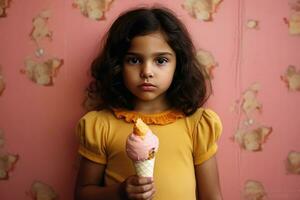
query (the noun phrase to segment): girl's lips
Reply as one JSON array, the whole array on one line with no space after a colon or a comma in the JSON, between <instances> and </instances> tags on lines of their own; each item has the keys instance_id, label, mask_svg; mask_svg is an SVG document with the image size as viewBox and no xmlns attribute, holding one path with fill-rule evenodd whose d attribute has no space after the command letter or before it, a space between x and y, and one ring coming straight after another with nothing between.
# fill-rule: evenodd
<instances>
[{"instance_id":1,"label":"girl's lips","mask_svg":"<svg viewBox=\"0 0 300 200\"><path fill-rule=\"evenodd\" d=\"M156 89L156 86L148 83L143 83L145 84L141 84L139 87L144 91L152 91Z\"/></svg>"}]
</instances>

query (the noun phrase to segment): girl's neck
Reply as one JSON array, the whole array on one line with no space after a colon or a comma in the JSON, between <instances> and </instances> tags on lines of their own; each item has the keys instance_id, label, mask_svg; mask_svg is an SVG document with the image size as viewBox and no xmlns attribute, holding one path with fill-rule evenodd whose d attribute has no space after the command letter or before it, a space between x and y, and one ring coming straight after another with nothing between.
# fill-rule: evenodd
<instances>
[{"instance_id":1,"label":"girl's neck","mask_svg":"<svg viewBox=\"0 0 300 200\"><path fill-rule=\"evenodd\" d=\"M169 104L166 100L162 101L155 102L151 101L139 101L141 100L137 101L136 102L134 110L137 112L145 113L146 114L150 114L159 113L167 110L170 109L170 105Z\"/></svg>"}]
</instances>

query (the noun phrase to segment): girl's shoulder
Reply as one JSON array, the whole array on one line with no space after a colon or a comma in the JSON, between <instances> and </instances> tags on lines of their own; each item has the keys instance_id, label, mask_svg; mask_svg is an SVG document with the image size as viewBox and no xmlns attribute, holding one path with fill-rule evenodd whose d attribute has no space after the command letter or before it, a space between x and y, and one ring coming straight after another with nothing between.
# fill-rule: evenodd
<instances>
[{"instance_id":1,"label":"girl's shoulder","mask_svg":"<svg viewBox=\"0 0 300 200\"><path fill-rule=\"evenodd\" d=\"M89 133L94 134L94 131L91 130L97 130L100 132L106 132L112 127L118 127L119 123L120 125L120 120L116 119L114 116L114 115L111 110L105 109L102 110L96 111L90 111L83 115L79 120L77 124L77 129L79 132L88 130L90 130L86 132L91 132Z\"/></svg>"},{"instance_id":2,"label":"girl's shoulder","mask_svg":"<svg viewBox=\"0 0 300 200\"><path fill-rule=\"evenodd\" d=\"M190 130L191 137L193 141L193 147L194 165L198 165L202 163L212 157L216 152L218 148L217 144L220 137L222 133L222 126L221 121L218 115L213 110L205 108L199 108L191 117L191 122L192 126Z\"/></svg>"},{"instance_id":3,"label":"girl's shoulder","mask_svg":"<svg viewBox=\"0 0 300 200\"><path fill-rule=\"evenodd\" d=\"M206 117L214 119L219 119L219 117L217 113L213 110L209 108L205 108L201 107L199 108L191 115L187 117L190 117L196 120L198 119L199 121L202 117Z\"/></svg>"},{"instance_id":4,"label":"girl's shoulder","mask_svg":"<svg viewBox=\"0 0 300 200\"><path fill-rule=\"evenodd\" d=\"M196 112L189 116L187 116L187 120L191 122L190 123L194 124L194 126L200 126L205 124L208 126L212 126L212 127L216 126L220 128L222 128L222 124L221 120L219 116L216 112L211 109L207 108L201 108L203 107L196 109Z\"/></svg>"}]
</instances>

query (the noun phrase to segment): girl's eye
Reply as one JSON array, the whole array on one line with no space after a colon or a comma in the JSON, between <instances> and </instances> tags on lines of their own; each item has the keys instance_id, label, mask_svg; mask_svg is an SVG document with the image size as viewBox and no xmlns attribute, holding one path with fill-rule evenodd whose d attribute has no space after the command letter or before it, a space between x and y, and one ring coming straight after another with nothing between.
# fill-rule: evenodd
<instances>
[{"instance_id":1,"label":"girl's eye","mask_svg":"<svg viewBox=\"0 0 300 200\"><path fill-rule=\"evenodd\" d=\"M126 57L126 61L128 64L132 64L132 65L141 63L140 59L136 57L128 57L127 59Z\"/></svg>"},{"instance_id":2,"label":"girl's eye","mask_svg":"<svg viewBox=\"0 0 300 200\"><path fill-rule=\"evenodd\" d=\"M160 57L156 59L156 63L159 65L165 65L168 61L168 59L164 57Z\"/></svg>"}]
</instances>

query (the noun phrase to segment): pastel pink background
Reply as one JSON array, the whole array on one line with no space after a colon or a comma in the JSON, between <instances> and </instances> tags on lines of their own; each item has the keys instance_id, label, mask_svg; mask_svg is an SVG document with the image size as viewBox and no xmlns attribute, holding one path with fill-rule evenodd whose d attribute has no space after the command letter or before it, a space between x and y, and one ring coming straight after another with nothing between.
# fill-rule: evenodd
<instances>
[{"instance_id":1,"label":"pastel pink background","mask_svg":"<svg viewBox=\"0 0 300 200\"><path fill-rule=\"evenodd\" d=\"M189 16L181 6L183 0L146 1L132 0L114 0L105 21L94 21L82 16L79 10L72 8L72 0L28 0L26 1L13 1L7 11L8 17L0 19L0 63L7 87L0 99L0 128L4 131L6 140L5 151L14 154L18 154L20 158L10 176L10 180L0 181L0 200L10 200L31 199L27 194L34 180L39 180L52 186L59 195L61 200L72 200L77 161L77 143L74 133L76 122L85 112L81 105L84 98L84 90L89 80L88 71L90 63L98 51L101 38L112 22L123 10L140 4L149 5L158 2L174 10L187 26L197 47L211 51L219 65L214 71L213 87L215 91L208 104L212 108L221 116L225 130L219 143L218 158L223 195L225 200L234 200L243 199L241 194L246 180L257 180L263 184L270 200L300 200L300 176L286 173L284 162L290 150L300 151L300 128L299 113L300 93L288 91L286 86L280 79L289 64L300 68L300 37L290 36L282 18L289 17L290 10L286 0L224 0L214 16L214 22L200 22ZM237 125L238 116L230 111L230 107L236 99L240 98L242 92L254 82L260 83L261 89L257 97L263 105L263 111L259 117L261 123L272 126L273 132L261 152L247 152L240 149L238 145L231 140ZM24 59L29 56L34 57L35 44L28 38L32 28L32 19L44 9L49 9L53 12L47 26L53 31L53 41L42 41L48 56L56 56L65 60L52 87L39 86L28 80L26 76L20 73L20 69L24 68ZM249 19L259 20L259 30L246 29L245 23Z\"/></svg>"}]
</instances>

